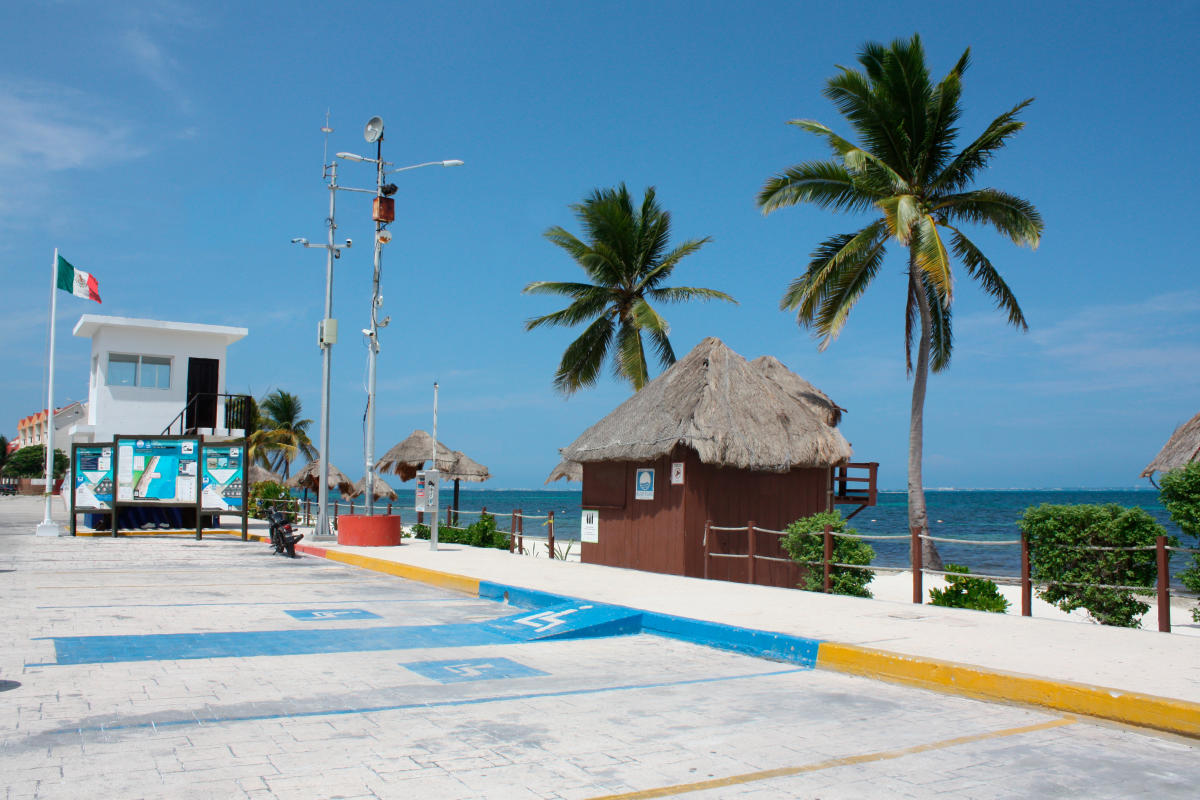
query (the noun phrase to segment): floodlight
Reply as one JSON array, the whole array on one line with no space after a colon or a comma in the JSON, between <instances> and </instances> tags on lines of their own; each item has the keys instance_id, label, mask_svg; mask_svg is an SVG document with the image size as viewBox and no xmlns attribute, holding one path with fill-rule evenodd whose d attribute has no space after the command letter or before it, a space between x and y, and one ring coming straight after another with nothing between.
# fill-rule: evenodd
<instances>
[{"instance_id":1,"label":"floodlight","mask_svg":"<svg viewBox=\"0 0 1200 800\"><path fill-rule=\"evenodd\" d=\"M308 243L307 239L300 237L290 239L292 243L299 243L303 245L307 245Z\"/></svg>"},{"instance_id":2,"label":"floodlight","mask_svg":"<svg viewBox=\"0 0 1200 800\"><path fill-rule=\"evenodd\" d=\"M369 143L374 143L382 139L384 126L383 120L380 117L376 116L370 119L367 123L364 130L364 138Z\"/></svg>"},{"instance_id":3,"label":"floodlight","mask_svg":"<svg viewBox=\"0 0 1200 800\"><path fill-rule=\"evenodd\" d=\"M454 159L452 160L446 160L442 161L442 166L444 167L461 166L465 163L461 160Z\"/></svg>"},{"instance_id":4,"label":"floodlight","mask_svg":"<svg viewBox=\"0 0 1200 800\"><path fill-rule=\"evenodd\" d=\"M335 157L346 160L362 162L369 160L364 157L348 152L338 152Z\"/></svg>"}]
</instances>

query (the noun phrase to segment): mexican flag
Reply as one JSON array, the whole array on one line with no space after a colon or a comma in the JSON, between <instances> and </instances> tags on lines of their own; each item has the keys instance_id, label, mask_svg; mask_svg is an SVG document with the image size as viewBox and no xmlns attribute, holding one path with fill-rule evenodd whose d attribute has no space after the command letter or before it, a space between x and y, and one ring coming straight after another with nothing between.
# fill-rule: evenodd
<instances>
[{"instance_id":1,"label":"mexican flag","mask_svg":"<svg viewBox=\"0 0 1200 800\"><path fill-rule=\"evenodd\" d=\"M57 261L57 287L78 297L94 300L98 303L102 302L98 292L98 284L94 276L76 268L59 255Z\"/></svg>"}]
</instances>

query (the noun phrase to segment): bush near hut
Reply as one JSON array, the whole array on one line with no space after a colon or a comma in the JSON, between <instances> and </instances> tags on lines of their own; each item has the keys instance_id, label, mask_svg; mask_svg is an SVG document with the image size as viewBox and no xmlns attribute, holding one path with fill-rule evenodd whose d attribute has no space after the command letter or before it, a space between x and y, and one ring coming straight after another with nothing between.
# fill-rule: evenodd
<instances>
[{"instance_id":1,"label":"bush near hut","mask_svg":"<svg viewBox=\"0 0 1200 800\"><path fill-rule=\"evenodd\" d=\"M1153 593L1156 579L1155 539L1167 532L1150 514L1140 508L1126 508L1116 504L1043 505L1027 508L1018 525L1029 542L1032 580L1046 585L1038 589L1038 595L1067 612L1080 608L1086 609L1090 617L1101 624L1125 627L1139 627L1138 618L1149 610L1149 605L1137 599L1136 594ZM1148 546L1152 549L1122 550L1093 550L1088 547L1125 548ZM1107 588L1103 586L1146 587L1138 590Z\"/></svg>"},{"instance_id":2,"label":"bush near hut","mask_svg":"<svg viewBox=\"0 0 1200 800\"><path fill-rule=\"evenodd\" d=\"M1194 538L1200 544L1200 462L1193 462L1179 469L1165 473L1160 478L1160 500L1169 513L1172 519L1184 533ZM1200 592L1200 554L1192 554L1192 565L1178 575L1182 583L1192 592ZM1200 622L1200 606L1192 609L1192 616L1195 621Z\"/></svg>"},{"instance_id":3,"label":"bush near hut","mask_svg":"<svg viewBox=\"0 0 1200 800\"><path fill-rule=\"evenodd\" d=\"M967 577L970 571L967 566L947 563L944 568L946 572L958 574L946 576L947 586L941 589L935 588L928 590L931 604L937 606L969 609L990 612L1005 613L1010 605L1009 601L1002 595L995 581L979 578Z\"/></svg>"},{"instance_id":4,"label":"bush near hut","mask_svg":"<svg viewBox=\"0 0 1200 800\"><path fill-rule=\"evenodd\" d=\"M793 559L805 567L805 577L799 588L809 591L823 592L823 567L824 539L822 532L828 524L834 533L843 533L848 535L834 537L833 562L868 566L876 555L872 547L856 537L857 531L849 528L839 511L818 513L795 521L786 528L786 534L781 540L782 547ZM871 598L872 594L867 587L874 578L874 572L868 569L835 566L831 568L831 592L835 594Z\"/></svg>"},{"instance_id":5,"label":"bush near hut","mask_svg":"<svg viewBox=\"0 0 1200 800\"><path fill-rule=\"evenodd\" d=\"M298 519L299 505L297 500L291 496L289 490L280 484L272 481L267 481L253 484L248 495L248 507L250 516L259 519L266 519L269 514L274 511L280 511L286 514L289 522L295 523Z\"/></svg>"},{"instance_id":6,"label":"bush near hut","mask_svg":"<svg viewBox=\"0 0 1200 800\"><path fill-rule=\"evenodd\" d=\"M478 520L465 528L439 525L439 543L465 544L476 547L508 550L510 533L498 530L494 515L483 513ZM412 529L412 535L418 539L429 540L431 536L430 526L423 524L415 524Z\"/></svg>"}]
</instances>

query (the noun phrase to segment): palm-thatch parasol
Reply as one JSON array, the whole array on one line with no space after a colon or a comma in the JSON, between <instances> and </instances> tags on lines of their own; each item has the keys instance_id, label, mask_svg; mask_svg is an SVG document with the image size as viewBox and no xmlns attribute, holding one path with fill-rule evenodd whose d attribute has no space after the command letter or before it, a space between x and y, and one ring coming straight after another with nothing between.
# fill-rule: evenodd
<instances>
[{"instance_id":1,"label":"palm-thatch parasol","mask_svg":"<svg viewBox=\"0 0 1200 800\"><path fill-rule=\"evenodd\" d=\"M582 477L583 467L581 463L567 460L563 460L554 468L545 482L545 485L557 480L564 480L576 482L582 481Z\"/></svg>"},{"instance_id":2,"label":"palm-thatch parasol","mask_svg":"<svg viewBox=\"0 0 1200 800\"><path fill-rule=\"evenodd\" d=\"M763 358L751 363L711 336L604 418L590 427L560 454L565 460L583 462L647 460L669 454L678 444L694 449L702 463L757 471L786 472L795 467L825 467L847 463L853 451L835 425L842 411L833 401L772 358Z\"/></svg>"},{"instance_id":3,"label":"palm-thatch parasol","mask_svg":"<svg viewBox=\"0 0 1200 800\"><path fill-rule=\"evenodd\" d=\"M424 430L415 430L409 437L389 449L377 462L376 466L381 471L392 472L400 476L402 481L408 481L415 477L416 472L424 468L424 464L431 459L433 452L433 438ZM437 456L434 468L443 471L454 464L455 452L439 442L437 446Z\"/></svg>"},{"instance_id":4,"label":"palm-thatch parasol","mask_svg":"<svg viewBox=\"0 0 1200 800\"><path fill-rule=\"evenodd\" d=\"M260 465L251 463L247 471L247 480L250 485L261 483L270 482L281 484L285 483L279 475Z\"/></svg>"},{"instance_id":5,"label":"palm-thatch parasol","mask_svg":"<svg viewBox=\"0 0 1200 800\"><path fill-rule=\"evenodd\" d=\"M372 485L372 495L376 498L384 498L390 501L395 501L398 497L396 490L388 484L376 473ZM348 497L356 498L366 493L366 476L365 476L353 486L353 491Z\"/></svg>"},{"instance_id":6,"label":"palm-thatch parasol","mask_svg":"<svg viewBox=\"0 0 1200 800\"><path fill-rule=\"evenodd\" d=\"M321 459L314 459L289 480L286 485L291 487L314 491L318 490L321 470ZM334 465L330 465L325 472L326 487L339 491L342 495L347 496L354 491L354 483Z\"/></svg>"},{"instance_id":7,"label":"palm-thatch parasol","mask_svg":"<svg viewBox=\"0 0 1200 800\"><path fill-rule=\"evenodd\" d=\"M461 451L453 451L454 461L440 471L443 478L454 481L453 496L453 507L457 513L459 505L460 481L482 482L490 479L490 473L487 467L476 462Z\"/></svg>"},{"instance_id":8,"label":"palm-thatch parasol","mask_svg":"<svg viewBox=\"0 0 1200 800\"><path fill-rule=\"evenodd\" d=\"M1168 472L1182 467L1200 458L1200 412L1188 421L1178 427L1154 459L1143 471L1141 476L1153 479L1154 472Z\"/></svg>"}]
</instances>

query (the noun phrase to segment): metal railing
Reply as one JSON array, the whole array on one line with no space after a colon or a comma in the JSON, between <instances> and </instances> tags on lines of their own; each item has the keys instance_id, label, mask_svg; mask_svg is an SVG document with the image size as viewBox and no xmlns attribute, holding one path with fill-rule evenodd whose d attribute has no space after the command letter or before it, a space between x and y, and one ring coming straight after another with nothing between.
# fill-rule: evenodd
<instances>
[{"instance_id":1,"label":"metal railing","mask_svg":"<svg viewBox=\"0 0 1200 800\"><path fill-rule=\"evenodd\" d=\"M188 402L175 418L162 431L163 435L195 433L199 428L217 428L222 427L226 430L241 430L249 434L251 404L252 400L251 395L222 393L196 393L191 395ZM224 420L224 426L217 426L216 422L220 418ZM213 424L207 424L210 417Z\"/></svg>"}]
</instances>

